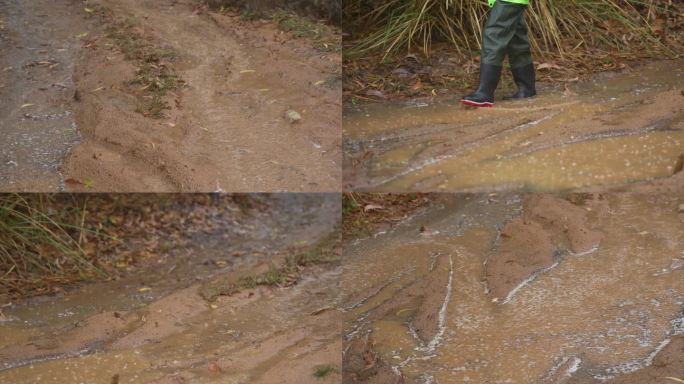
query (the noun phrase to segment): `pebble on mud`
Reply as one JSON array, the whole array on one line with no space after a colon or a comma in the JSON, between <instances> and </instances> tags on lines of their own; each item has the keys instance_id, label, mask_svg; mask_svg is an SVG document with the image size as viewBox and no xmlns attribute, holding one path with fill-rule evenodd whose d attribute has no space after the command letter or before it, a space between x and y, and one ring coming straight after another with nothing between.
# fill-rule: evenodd
<instances>
[{"instance_id":1,"label":"pebble on mud","mask_svg":"<svg viewBox=\"0 0 684 384\"><path fill-rule=\"evenodd\" d=\"M291 124L297 123L298 122L302 119L301 115L296 111L292 110L287 110L286 114L285 115L287 121Z\"/></svg>"}]
</instances>

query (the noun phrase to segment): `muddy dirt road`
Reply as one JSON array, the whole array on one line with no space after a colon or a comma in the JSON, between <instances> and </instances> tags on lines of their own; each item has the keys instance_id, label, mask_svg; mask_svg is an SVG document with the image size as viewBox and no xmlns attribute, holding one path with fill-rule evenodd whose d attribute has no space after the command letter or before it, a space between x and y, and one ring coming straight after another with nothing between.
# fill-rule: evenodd
<instances>
[{"instance_id":1,"label":"muddy dirt road","mask_svg":"<svg viewBox=\"0 0 684 384\"><path fill-rule=\"evenodd\" d=\"M684 154L684 60L673 60L654 63L620 73L602 74L581 83L569 83L565 90L543 88L536 99L522 101L498 102L495 108L468 109L453 102L428 105L416 101L399 105L372 105L345 115L344 128L345 165L344 184L347 189L444 191L505 190L555 191L593 186L611 187L628 186L634 182L671 176L676 169L680 155ZM511 91L502 89L496 94L500 97Z\"/></svg>"},{"instance_id":2,"label":"muddy dirt road","mask_svg":"<svg viewBox=\"0 0 684 384\"><path fill-rule=\"evenodd\" d=\"M684 376L684 354L681 348L684 316L684 214L677 212L684 195L672 196L625 194L552 196L548 195L444 195L439 203L400 223L394 230L384 230L347 248L343 278L343 304L346 311L344 327L344 376L347 383L654 383L668 376Z\"/></svg>"},{"instance_id":3,"label":"muddy dirt road","mask_svg":"<svg viewBox=\"0 0 684 384\"><path fill-rule=\"evenodd\" d=\"M0 181L4 190L11 191L227 191L334 191L339 189L341 156L340 143L341 102L339 36L333 29L320 28L333 34L323 39L297 38L280 30L275 22L243 20L238 14L210 12L196 0L150 0L38 1L1 0L0 5L1 46L0 67L0 133L9 140L0 153ZM144 86L135 82L151 67L169 69L179 84L160 95L149 94L152 88L161 87L159 81ZM144 44L146 51L160 52L159 57L131 58L130 47ZM302 119L291 123L286 112L296 111ZM161 118L144 115L149 104Z\"/></svg>"},{"instance_id":4,"label":"muddy dirt road","mask_svg":"<svg viewBox=\"0 0 684 384\"><path fill-rule=\"evenodd\" d=\"M259 287L209 300L206 294L222 282L229 282L265 270L288 248L314 244L332 233L339 224L340 210L339 197L335 195L281 196L270 199L268 208L243 221L232 220L230 212L216 216L216 220L225 224L212 233L199 233L188 248L172 250L161 258L164 262L133 274L120 280L87 284L54 297L44 297L3 306L0 318L0 382L7 383L104 383L340 383L341 335L338 311L334 309L338 300L340 270L335 265L306 267L297 285L287 288Z\"/></svg>"}]
</instances>

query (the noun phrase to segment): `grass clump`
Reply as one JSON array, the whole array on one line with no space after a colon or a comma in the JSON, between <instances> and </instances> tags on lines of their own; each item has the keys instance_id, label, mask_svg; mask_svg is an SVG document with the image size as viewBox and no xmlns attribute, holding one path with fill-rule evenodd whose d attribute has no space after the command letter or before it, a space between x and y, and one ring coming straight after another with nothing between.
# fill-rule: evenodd
<instances>
[{"instance_id":1,"label":"grass clump","mask_svg":"<svg viewBox=\"0 0 684 384\"><path fill-rule=\"evenodd\" d=\"M267 270L262 273L243 276L232 282L222 277L204 284L199 291L200 296L211 303L221 296L231 296L245 289L253 289L260 286L275 287L288 287L296 284L301 277L303 268L318 265L330 265L340 262L341 231L335 230L316 244L304 250L291 250L282 263L269 262Z\"/></svg>"},{"instance_id":2,"label":"grass clump","mask_svg":"<svg viewBox=\"0 0 684 384\"><path fill-rule=\"evenodd\" d=\"M679 18L682 10L667 1L616 0L535 0L530 3L527 19L530 28L533 47L538 55L554 54L562 57L575 55L594 48L609 50L639 52L643 50L661 53L665 51L672 53L663 43L663 23L672 18ZM449 41L460 54L468 55L480 49L483 24L488 10L487 1L471 0L387 0L371 3L364 0L349 1L344 10L346 20L353 20L349 30L355 43L349 52L352 56L380 50L387 54L418 47L428 54L433 41Z\"/></svg>"},{"instance_id":3,"label":"grass clump","mask_svg":"<svg viewBox=\"0 0 684 384\"><path fill-rule=\"evenodd\" d=\"M313 375L317 378L324 378L333 373L336 372L336 368L330 365L322 365L314 368L314 372Z\"/></svg>"},{"instance_id":4,"label":"grass clump","mask_svg":"<svg viewBox=\"0 0 684 384\"><path fill-rule=\"evenodd\" d=\"M344 99L353 103L364 100L445 95L463 91L477 85L479 61L483 28L489 9L485 0L386 0L380 1L350 0L344 6L345 31L344 50ZM535 63L540 66L538 73L539 80L574 81L582 75L604 71L624 69L631 62L646 59L678 58L684 47L684 5L665 0L644 1L639 0L535 0L531 2L526 14ZM502 84L512 85L506 70Z\"/></svg>"},{"instance_id":5,"label":"grass clump","mask_svg":"<svg viewBox=\"0 0 684 384\"><path fill-rule=\"evenodd\" d=\"M101 7L93 7L103 22L107 24L105 31L106 35L114 44L127 60L135 62L137 68L133 80L127 81L138 98L138 105L135 111L148 117L159 118L164 117L163 111L170 108L164 98L169 91L179 88L184 82L175 72L171 63L175 60L175 55L172 50L156 46L145 36L142 28L136 20L130 18L125 20L116 20L111 11Z\"/></svg>"},{"instance_id":6,"label":"grass clump","mask_svg":"<svg viewBox=\"0 0 684 384\"><path fill-rule=\"evenodd\" d=\"M86 254L84 249L85 237L95 235L83 225L85 207L73 206L62 211L57 211L49 208L50 196L40 196L0 195L0 292L14 296L32 295L50 292L53 286L96 277L102 277L106 274L97 265L97 259Z\"/></svg>"},{"instance_id":7,"label":"grass clump","mask_svg":"<svg viewBox=\"0 0 684 384\"><path fill-rule=\"evenodd\" d=\"M278 24L279 29L292 34L296 38L305 38L313 41L316 49L323 51L341 51L341 42L338 34L333 27L319 22L315 22L305 17L300 16L293 13L280 10L272 12L271 19Z\"/></svg>"}]
</instances>

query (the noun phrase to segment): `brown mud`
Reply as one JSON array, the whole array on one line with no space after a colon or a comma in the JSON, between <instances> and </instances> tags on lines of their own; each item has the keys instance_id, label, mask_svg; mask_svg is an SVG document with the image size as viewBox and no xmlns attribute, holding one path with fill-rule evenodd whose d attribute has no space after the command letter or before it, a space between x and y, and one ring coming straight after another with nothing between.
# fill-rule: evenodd
<instances>
[{"instance_id":1,"label":"brown mud","mask_svg":"<svg viewBox=\"0 0 684 384\"><path fill-rule=\"evenodd\" d=\"M307 38L297 38L279 29L275 21L247 21L234 13L212 13L195 0L163 1L102 0L85 2L72 0L25 2L6 0L3 8L14 14L2 16L5 21L16 17L15 12L27 15L16 24L6 25L10 45L27 46L24 35L36 34L40 24L29 19L33 15L50 15L57 9L69 17L50 17L40 44L65 50L65 58L56 58L68 81L53 73L29 85L44 88L60 82L58 100L44 103L58 105L68 118L59 121L80 132L81 141L73 147L73 139L60 150L38 141L22 143L24 151L56 151L50 161L52 182L33 175L12 183L6 190L48 190L128 192L147 191L334 191L339 189L341 157L339 127L341 119L341 89L337 80L340 74L339 36L331 29L330 44L321 45ZM141 70L136 60L128 60L106 30L117 23L129 23L148 45L171 55L159 65L170 66L181 81L180 86L157 98L143 94L142 86L132 83ZM12 104L14 120L22 118L23 111L15 113L23 103L44 104L42 99L31 99L27 84L3 91ZM25 156L18 152L3 162L3 168L12 172L3 179L24 177ZM153 118L140 113L141 103L157 103L162 118ZM16 125L3 114L0 123L8 131L17 130ZM111 19L102 19L97 16L101 8L111 12ZM302 118L292 123L286 114L295 110ZM65 127L54 134L51 142L67 131ZM50 58L51 52L35 56L35 60ZM22 69L18 67L2 74L7 77Z\"/></svg>"},{"instance_id":2,"label":"brown mud","mask_svg":"<svg viewBox=\"0 0 684 384\"><path fill-rule=\"evenodd\" d=\"M675 173L680 155L684 152L683 113L684 66L681 59L651 63L617 73L604 73L567 87L564 91L541 86L541 92L536 98L522 101L501 101L493 108L471 109L459 105L457 101L429 104L418 99L400 104L366 105L347 112L343 124L344 146L344 187L350 190L397 191L451 191L518 190L550 191L595 188L629 188L638 183L666 179ZM499 95L511 90L501 89Z\"/></svg>"},{"instance_id":3,"label":"brown mud","mask_svg":"<svg viewBox=\"0 0 684 384\"><path fill-rule=\"evenodd\" d=\"M295 247L310 247L339 228L339 197L334 195L304 196L287 195L271 199L269 211L212 234L204 234L193 241L187 248L171 251L164 262L118 280L88 284L56 295L3 305L0 327L0 382L23 383L58 383L69 382L110 383L114 382L179 383L331 383L341 382L340 369L341 329L336 305L340 271L335 264L314 264L301 268L297 284L287 287L269 286L245 287L229 295L222 295L209 302L201 296L201 290L208 282L250 276L275 263L279 255ZM316 375L318 371L327 372L320 379Z\"/></svg>"},{"instance_id":4,"label":"brown mud","mask_svg":"<svg viewBox=\"0 0 684 384\"><path fill-rule=\"evenodd\" d=\"M345 248L346 262L342 285L345 314L343 367L345 383L600 383L659 383L669 376L682 378L684 352L681 348L682 320L684 313L684 250L681 240L684 218L678 208L684 198L681 193L672 195L626 194L514 195L443 195L430 209L416 214L389 230L380 231ZM498 263L508 264L508 269L499 269L500 274L491 273Z\"/></svg>"}]
</instances>

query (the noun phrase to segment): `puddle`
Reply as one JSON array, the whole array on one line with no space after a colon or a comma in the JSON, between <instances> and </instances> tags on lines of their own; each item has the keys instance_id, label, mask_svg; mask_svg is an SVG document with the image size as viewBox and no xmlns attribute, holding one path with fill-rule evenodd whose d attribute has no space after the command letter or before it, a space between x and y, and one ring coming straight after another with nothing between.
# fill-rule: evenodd
<instances>
[{"instance_id":1,"label":"puddle","mask_svg":"<svg viewBox=\"0 0 684 384\"><path fill-rule=\"evenodd\" d=\"M403 375L405 383L558 383L580 374L590 377L595 382L637 370L651 364L656 354L668 345L675 335L680 334L684 305L684 244L681 240L683 226L677 210L680 200L675 197L624 194L599 196L576 204L587 212L587 220L578 231L595 230L603 233L598 248L572 253L579 243L567 240L562 230L548 235L554 246L555 263L544 266L540 265L525 275L508 275L508 292L500 298L494 296L488 270L505 242L525 234L518 232L502 235L501 228L527 210L528 197L446 196L444 204L406 221L389 233L361 241L344 252L348 262L343 277L343 293L345 306L345 373L351 382L392 382ZM357 363L359 347L370 336L364 356L379 356L374 369L366 370ZM530 248L520 248L513 256L522 261ZM512 260L508 270L513 271L522 265ZM417 231L422 225L429 229L428 236Z\"/></svg>"},{"instance_id":2,"label":"puddle","mask_svg":"<svg viewBox=\"0 0 684 384\"><path fill-rule=\"evenodd\" d=\"M346 160L346 184L355 189L387 191L393 190L454 191L492 189L516 189L548 191L597 186L615 186L672 175L679 157L684 151L684 110L680 107L684 99L681 93L684 88L684 66L680 60L655 63L621 74L600 75L565 92L547 91L533 100L500 103L493 109L465 109L452 103L422 106L408 105L371 105L365 111L346 114L344 125Z\"/></svg>"},{"instance_id":3,"label":"puddle","mask_svg":"<svg viewBox=\"0 0 684 384\"><path fill-rule=\"evenodd\" d=\"M220 297L210 304L199 296L200 283L212 278L243 274L255 266L266 265L277 255L292 247L315 243L332 232L339 223L340 200L337 194L304 195L296 194L254 197L268 202L268 208L238 222L229 212L219 213L211 219L217 222L214 232L197 234L187 249L172 250L161 267L154 266L155 273L145 270L119 280L87 284L59 295L34 299L3 308L3 314L10 320L0 325L0 382L25 383L61 383L66 382L111 383L116 374L120 383L158 382L237 383L280 383L278 372L290 372L292 383L317 382L313 375L315 367L329 365L340 369L341 335L336 307L340 272L333 268L311 267L295 287L284 289L265 287ZM332 374L321 383L339 381L339 374ZM226 260L225 266L217 267L214 260Z\"/></svg>"}]
</instances>

